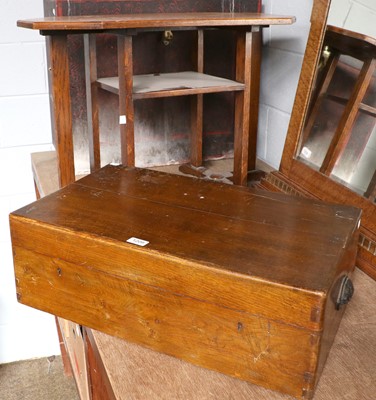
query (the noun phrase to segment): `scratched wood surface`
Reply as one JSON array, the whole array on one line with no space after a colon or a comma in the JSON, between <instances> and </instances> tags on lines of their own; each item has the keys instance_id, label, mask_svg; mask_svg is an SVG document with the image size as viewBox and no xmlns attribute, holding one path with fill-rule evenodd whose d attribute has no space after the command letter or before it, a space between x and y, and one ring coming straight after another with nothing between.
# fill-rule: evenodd
<instances>
[{"instance_id":1,"label":"scratched wood surface","mask_svg":"<svg viewBox=\"0 0 376 400\"><path fill-rule=\"evenodd\" d=\"M131 396L132 400L167 400L174 399L205 400L292 400L291 396L278 393L261 387L183 362L174 358L110 336L98 331L91 331L91 343L96 347L99 358L104 365L104 375L108 380L112 389L112 396L102 397L101 400L108 399L127 400ZM376 291L376 282L359 270L355 271L354 278L356 289L353 299L347 308L315 393L314 400L344 400L372 399L376 390L374 363L376 356L376 321L375 317Z\"/></svg>"},{"instance_id":2,"label":"scratched wood surface","mask_svg":"<svg viewBox=\"0 0 376 400\"><path fill-rule=\"evenodd\" d=\"M14 217L29 218L51 229L55 227L66 229L74 234L87 233L95 238L108 238L133 251L133 247L125 241L134 236L149 241L146 253L164 254L211 266L226 272L231 271L246 277L252 277L315 291L325 291L330 287L332 276L326 277L336 259L342 255L356 228L360 212L355 208L339 205L330 205L306 199L297 199L281 194L274 194L246 189L242 190L236 187L136 168L107 166L96 173L88 176L52 195L28 206L13 214ZM302 265L307 266L298 276L295 271ZM249 250L253 248L258 251L250 257ZM95 209L95 218L90 218ZM127 218L118 218L125 214Z\"/></svg>"},{"instance_id":3,"label":"scratched wood surface","mask_svg":"<svg viewBox=\"0 0 376 400\"><path fill-rule=\"evenodd\" d=\"M204 26L208 27L231 26L249 26L256 25L260 26L279 25L288 25L295 22L295 17L291 16L273 15L254 13L233 13L211 12L194 12L190 13L160 13L156 14L152 13L116 15L84 16L50 17L17 21L17 25L21 27L46 31L71 30L82 30L87 31L94 30L121 29L156 28L177 27L195 27Z\"/></svg>"},{"instance_id":4,"label":"scratched wood surface","mask_svg":"<svg viewBox=\"0 0 376 400\"><path fill-rule=\"evenodd\" d=\"M194 179L134 168L108 166L51 195L12 214L11 218L12 236L19 301L81 324L179 358L204 367L300 397L310 398L321 372L344 310L336 311L330 296L333 285L340 276L353 270L354 266L359 211L351 207L327 205L317 202ZM126 242L132 236L149 242L144 248Z\"/></svg>"}]
</instances>

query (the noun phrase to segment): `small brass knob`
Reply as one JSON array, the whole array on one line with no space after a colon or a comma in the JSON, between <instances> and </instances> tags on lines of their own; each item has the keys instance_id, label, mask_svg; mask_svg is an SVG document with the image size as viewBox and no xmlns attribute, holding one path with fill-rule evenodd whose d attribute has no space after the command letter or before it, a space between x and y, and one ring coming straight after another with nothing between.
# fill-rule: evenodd
<instances>
[{"instance_id":1,"label":"small brass knob","mask_svg":"<svg viewBox=\"0 0 376 400\"><path fill-rule=\"evenodd\" d=\"M167 46L172 42L173 38L173 32L170 30L168 30L163 32L163 38L162 40L164 45Z\"/></svg>"}]
</instances>

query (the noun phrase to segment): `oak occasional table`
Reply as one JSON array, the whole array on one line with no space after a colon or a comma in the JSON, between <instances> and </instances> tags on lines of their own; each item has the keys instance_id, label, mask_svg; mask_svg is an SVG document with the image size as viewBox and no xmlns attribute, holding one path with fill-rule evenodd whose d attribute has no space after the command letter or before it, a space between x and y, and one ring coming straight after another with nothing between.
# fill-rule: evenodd
<instances>
[{"instance_id":1,"label":"oak occasional table","mask_svg":"<svg viewBox=\"0 0 376 400\"><path fill-rule=\"evenodd\" d=\"M235 184L246 185L248 169L255 169L256 138L257 134L260 69L261 29L272 25L288 25L295 21L295 17L248 13L164 13L162 14L137 14L106 16L49 17L40 19L18 21L17 26L37 30L48 38L47 44L52 102L54 141L57 153L60 187L75 181L73 150L72 126L67 37L73 34L84 34L85 42L86 71L89 124L89 146L91 170L97 170L100 165L99 137L95 97L94 91L97 87L117 93L119 97L119 121L121 140L121 158L124 165L133 166L135 161L134 140L134 119L133 100L138 99L192 95L192 109L191 162L195 167L202 164L202 130L203 94L233 91L235 95L234 138L234 170L233 179ZM166 30L197 30L197 50L196 71L179 71L173 74L160 74L160 76L133 76L132 42L134 35L149 31L163 31ZM235 81L204 74L204 61L203 50L204 30L223 29L236 31L236 73ZM119 76L114 79L97 79L95 67L95 40L94 35L100 33L110 33L118 36L118 64ZM137 82L146 80L150 86L149 90L140 91L137 87ZM171 79L182 83L171 85ZM190 82L186 85L187 77Z\"/></svg>"}]
</instances>

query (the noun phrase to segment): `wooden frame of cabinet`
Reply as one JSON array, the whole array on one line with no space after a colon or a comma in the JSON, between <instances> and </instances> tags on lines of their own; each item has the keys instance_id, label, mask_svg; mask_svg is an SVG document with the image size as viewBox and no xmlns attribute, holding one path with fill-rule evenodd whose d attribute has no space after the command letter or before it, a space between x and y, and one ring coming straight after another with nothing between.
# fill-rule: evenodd
<instances>
[{"instance_id":1,"label":"wooden frame of cabinet","mask_svg":"<svg viewBox=\"0 0 376 400\"><path fill-rule=\"evenodd\" d=\"M331 179L321 171L314 169L298 157L302 141L306 118L314 88L318 65L320 60L327 26L326 20L330 5L330 0L322 2L315 1L312 14L312 26L303 63L296 96L279 171L267 177L268 182L274 182L273 186L277 185L281 189L290 187L294 191L329 202L348 204L361 208L363 212L357 264L360 268L376 280L376 207L373 196L375 190L373 186L375 177L370 183L367 193L369 192L368 198L360 195L341 183Z\"/></svg>"}]
</instances>

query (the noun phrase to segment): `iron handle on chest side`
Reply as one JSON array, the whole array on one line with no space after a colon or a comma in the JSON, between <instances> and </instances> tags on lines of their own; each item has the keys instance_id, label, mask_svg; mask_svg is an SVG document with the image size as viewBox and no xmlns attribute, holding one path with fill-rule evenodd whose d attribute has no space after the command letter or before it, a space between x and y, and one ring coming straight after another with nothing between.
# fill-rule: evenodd
<instances>
[{"instance_id":1,"label":"iron handle on chest side","mask_svg":"<svg viewBox=\"0 0 376 400\"><path fill-rule=\"evenodd\" d=\"M344 274L337 282L333 291L332 299L334 300L336 310L340 310L341 306L348 304L351 299L353 295L354 291L354 286L349 276L345 275Z\"/></svg>"}]
</instances>

